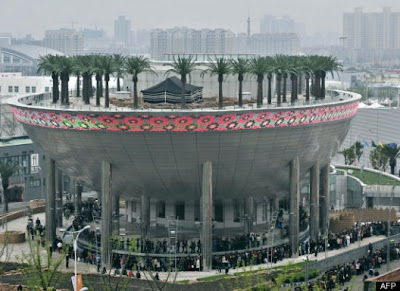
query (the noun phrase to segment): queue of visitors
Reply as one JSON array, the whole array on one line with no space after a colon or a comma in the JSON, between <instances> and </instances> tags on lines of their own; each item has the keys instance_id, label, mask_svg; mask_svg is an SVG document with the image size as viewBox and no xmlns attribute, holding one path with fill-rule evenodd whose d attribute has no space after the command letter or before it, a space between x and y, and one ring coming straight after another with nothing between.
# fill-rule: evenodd
<instances>
[{"instance_id":1,"label":"queue of visitors","mask_svg":"<svg viewBox=\"0 0 400 291\"><path fill-rule=\"evenodd\" d=\"M351 280L353 276L360 275L364 275L363 280L367 279L370 276L378 276L379 272L375 268L380 268L382 264L386 264L387 256L387 249L385 248L374 250L371 244L368 245L368 255L341 265L336 266L326 271L320 278L309 284L308 289L310 290L314 290L316 285L320 288L316 290L336 290ZM393 244L390 245L390 260L398 260L400 257L400 243Z\"/></svg>"}]
</instances>

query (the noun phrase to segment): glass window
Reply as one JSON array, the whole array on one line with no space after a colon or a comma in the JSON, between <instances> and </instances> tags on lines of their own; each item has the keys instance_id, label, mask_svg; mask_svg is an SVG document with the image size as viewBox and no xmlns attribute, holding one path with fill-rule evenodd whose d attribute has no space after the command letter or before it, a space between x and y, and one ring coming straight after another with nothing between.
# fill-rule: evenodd
<instances>
[{"instance_id":1,"label":"glass window","mask_svg":"<svg viewBox=\"0 0 400 291\"><path fill-rule=\"evenodd\" d=\"M136 212L137 210L137 203L138 202L134 201L132 203L132 212Z\"/></svg>"},{"instance_id":2,"label":"glass window","mask_svg":"<svg viewBox=\"0 0 400 291\"><path fill-rule=\"evenodd\" d=\"M30 87L28 86L25 87L25 92L28 93L30 93Z\"/></svg>"},{"instance_id":3,"label":"glass window","mask_svg":"<svg viewBox=\"0 0 400 291\"><path fill-rule=\"evenodd\" d=\"M13 86L9 86L8 88L8 92L13 92Z\"/></svg>"},{"instance_id":4,"label":"glass window","mask_svg":"<svg viewBox=\"0 0 400 291\"><path fill-rule=\"evenodd\" d=\"M45 88L45 92L47 93L50 92L50 89L47 85Z\"/></svg>"},{"instance_id":5,"label":"glass window","mask_svg":"<svg viewBox=\"0 0 400 291\"><path fill-rule=\"evenodd\" d=\"M32 86L31 90L32 88L32 93L36 93L36 88L37 87L33 86Z\"/></svg>"},{"instance_id":6,"label":"glass window","mask_svg":"<svg viewBox=\"0 0 400 291\"><path fill-rule=\"evenodd\" d=\"M165 218L165 202L163 201L158 201L157 204L156 209L157 207L157 217L160 218Z\"/></svg>"},{"instance_id":7,"label":"glass window","mask_svg":"<svg viewBox=\"0 0 400 291\"><path fill-rule=\"evenodd\" d=\"M14 92L17 93L19 92L19 86L14 86Z\"/></svg>"},{"instance_id":8,"label":"glass window","mask_svg":"<svg viewBox=\"0 0 400 291\"><path fill-rule=\"evenodd\" d=\"M185 218L185 205L183 201L178 201L177 203L176 201L175 208L175 212L177 219L182 220L186 219Z\"/></svg>"},{"instance_id":9,"label":"glass window","mask_svg":"<svg viewBox=\"0 0 400 291\"><path fill-rule=\"evenodd\" d=\"M41 181L40 179L32 179L32 177L29 181L29 187L32 188L40 187Z\"/></svg>"}]
</instances>

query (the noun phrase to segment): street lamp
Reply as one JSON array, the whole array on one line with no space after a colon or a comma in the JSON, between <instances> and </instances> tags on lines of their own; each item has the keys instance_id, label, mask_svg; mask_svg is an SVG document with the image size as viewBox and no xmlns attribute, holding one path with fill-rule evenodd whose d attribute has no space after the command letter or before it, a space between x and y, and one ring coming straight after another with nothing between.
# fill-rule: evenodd
<instances>
[{"instance_id":1,"label":"street lamp","mask_svg":"<svg viewBox=\"0 0 400 291\"><path fill-rule=\"evenodd\" d=\"M63 232L71 234L75 237L73 237L74 257L75 262L74 265L74 269L75 279L74 277L75 283L75 291L77 287L77 264L76 266L77 258L77 243L79 235L85 230L90 228L90 225L85 226L85 227L78 231L70 231L63 229L59 229L60 232Z\"/></svg>"},{"instance_id":2,"label":"street lamp","mask_svg":"<svg viewBox=\"0 0 400 291\"><path fill-rule=\"evenodd\" d=\"M390 202L390 206L388 210L388 234L387 251L387 272L391 271L390 270L390 223L392 203L393 202L394 190L396 186L394 185L393 185L391 193Z\"/></svg>"}]
</instances>

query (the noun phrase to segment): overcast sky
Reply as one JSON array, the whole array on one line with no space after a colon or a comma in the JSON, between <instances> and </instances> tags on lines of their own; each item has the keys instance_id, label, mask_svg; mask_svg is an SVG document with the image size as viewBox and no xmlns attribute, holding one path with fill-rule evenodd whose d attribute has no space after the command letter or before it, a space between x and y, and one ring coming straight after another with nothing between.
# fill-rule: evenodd
<instances>
[{"instance_id":1,"label":"overcast sky","mask_svg":"<svg viewBox=\"0 0 400 291\"><path fill-rule=\"evenodd\" d=\"M289 15L296 21L305 23L307 33L313 33L326 31L342 33L342 12L350 12L356 7L363 7L365 12L380 11L385 6L392 7L392 11L400 12L400 0L273 0L152 0L114 0L108 1L98 0L0 0L0 32L11 32L13 36L20 37L31 32L35 38L42 38L46 29L70 28L95 27L105 29L111 36L113 29L113 22L119 15L123 15L132 20L132 29L169 28L176 26L185 26L193 28L222 28L229 29L236 33L246 31L246 17L250 15L252 32L259 32L259 22L263 15L270 14L278 16Z\"/></svg>"}]
</instances>

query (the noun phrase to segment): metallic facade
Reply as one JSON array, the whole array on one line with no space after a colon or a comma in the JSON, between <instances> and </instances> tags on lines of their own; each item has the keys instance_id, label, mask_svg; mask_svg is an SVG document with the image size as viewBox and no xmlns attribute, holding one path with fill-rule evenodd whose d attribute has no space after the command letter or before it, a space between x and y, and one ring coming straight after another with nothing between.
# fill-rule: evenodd
<instances>
[{"instance_id":1,"label":"metallic facade","mask_svg":"<svg viewBox=\"0 0 400 291\"><path fill-rule=\"evenodd\" d=\"M56 109L23 104L16 98L9 102L16 117L24 126L31 139L62 167L63 171L95 190L101 191L101 165L103 160L111 164L113 173L112 192L123 198L145 195L162 199L171 199L182 200L200 198L201 192L202 162L211 161L213 166L213 199L246 197L247 196L271 198L288 194L289 164L297 155L299 159L300 171L300 178L304 177L316 160L325 165L336 152L347 133L352 118L356 113L360 97L342 93L335 102L327 102L316 105L299 106L268 109L268 108L232 110L173 110L128 111L98 110L92 112L74 109Z\"/></svg>"}]
</instances>

